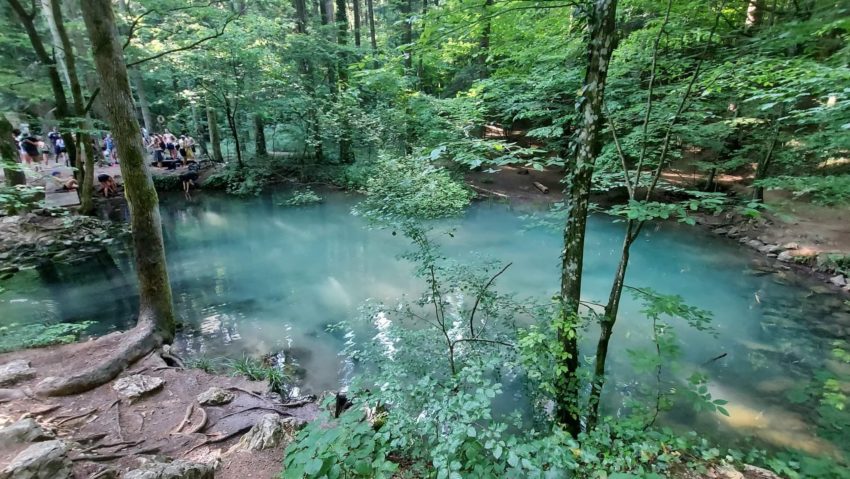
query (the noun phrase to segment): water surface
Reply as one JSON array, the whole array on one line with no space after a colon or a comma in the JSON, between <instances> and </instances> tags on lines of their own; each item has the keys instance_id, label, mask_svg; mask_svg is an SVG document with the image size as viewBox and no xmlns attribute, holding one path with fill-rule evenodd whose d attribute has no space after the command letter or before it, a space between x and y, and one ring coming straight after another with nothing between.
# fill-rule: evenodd
<instances>
[{"instance_id":1,"label":"water surface","mask_svg":"<svg viewBox=\"0 0 850 479\"><path fill-rule=\"evenodd\" d=\"M178 317L184 325L177 342L188 356L211 358L253 356L284 351L302 367L301 390L311 393L338 388L344 374L339 355L343 339L325 330L328 325L356 316L357 308L367 298L392 301L406 294L418 295L422 285L412 276L412 265L397 256L409 247L403 238L388 231L370 229L361 219L349 213L357 198L330 192L323 204L292 208L279 207L275 195L246 200L204 193L188 202L179 196L166 196L161 206L169 269ZM678 325L685 364L682 375L699 370L711 376L713 395L730 400L731 419L678 412L667 419L703 430L752 434L772 444L824 451L833 450L812 424L817 413L789 401L793 388L825 367L828 354L833 340L847 336L850 317L841 299L823 286L789 273L772 274L761 270L762 259L729 240L711 236L689 227L666 223L647 227L634 247L626 283L684 297L688 303L713 312L716 338ZM0 294L0 323L53 320L58 321L97 320L96 333L129 327L136 302L131 263L124 249L113 250L114 263L106 260L48 271L24 271L2 285L8 290ZM444 244L449 256L461 261L487 257L514 263L497 283L502 290L545 299L557 291L560 243L559 232L529 228L518 212L503 204L481 203L473 205ZM586 300L605 300L621 245L622 226L601 215L589 218L584 287ZM611 395L627 395L637 387L628 371L628 351L647 347L651 328L634 299L626 296L613 340Z\"/></svg>"}]
</instances>

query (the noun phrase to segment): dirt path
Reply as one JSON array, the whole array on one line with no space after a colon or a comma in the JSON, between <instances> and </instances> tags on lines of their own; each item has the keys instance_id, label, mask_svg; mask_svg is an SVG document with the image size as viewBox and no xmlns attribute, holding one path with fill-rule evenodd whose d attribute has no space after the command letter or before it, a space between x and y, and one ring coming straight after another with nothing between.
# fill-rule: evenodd
<instances>
[{"instance_id":1,"label":"dirt path","mask_svg":"<svg viewBox=\"0 0 850 479\"><path fill-rule=\"evenodd\" d=\"M271 479L279 476L285 444L259 451L228 451L252 425L275 408L281 416L294 418L296 422L303 423L315 417L318 410L313 402L292 407L281 404L267 394L265 384L234 377L212 375L196 369L169 368L159 355L153 354L134 365L119 377L140 374L163 379L164 386L133 401L119 395L112 387L115 381L79 395L54 398L37 398L32 393L35 385L46 377L66 375L84 368L115 347L123 333L114 333L92 341L56 347L28 350L0 355L0 365L19 359L28 360L37 373L34 378L16 384L13 389L0 389L0 422L13 422L26 417L33 417L46 428L53 430L59 438L71 441L74 445L69 455L74 462L74 478L88 478L107 468L123 471L139 466L143 459L157 455L200 462L217 462L216 479ZM230 403L220 406L199 406L195 397L212 386L228 389L236 396ZM0 450L0 471L22 447ZM188 417L180 432L174 431ZM191 415L186 413L193 404Z\"/></svg>"}]
</instances>

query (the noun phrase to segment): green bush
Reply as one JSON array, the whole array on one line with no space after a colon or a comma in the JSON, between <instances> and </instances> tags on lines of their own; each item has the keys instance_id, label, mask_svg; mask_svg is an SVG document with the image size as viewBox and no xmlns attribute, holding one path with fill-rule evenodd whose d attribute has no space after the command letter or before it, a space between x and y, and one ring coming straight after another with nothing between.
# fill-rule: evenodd
<instances>
[{"instance_id":1,"label":"green bush","mask_svg":"<svg viewBox=\"0 0 850 479\"><path fill-rule=\"evenodd\" d=\"M152 177L154 185L157 191L178 191L182 190L182 183L178 175L170 174L164 175L153 175Z\"/></svg>"},{"instance_id":2,"label":"green bush","mask_svg":"<svg viewBox=\"0 0 850 479\"><path fill-rule=\"evenodd\" d=\"M291 196L284 201L277 204L280 206L300 206L318 203L322 202L324 200L310 188L308 187L303 190L297 190L293 192Z\"/></svg>"}]
</instances>

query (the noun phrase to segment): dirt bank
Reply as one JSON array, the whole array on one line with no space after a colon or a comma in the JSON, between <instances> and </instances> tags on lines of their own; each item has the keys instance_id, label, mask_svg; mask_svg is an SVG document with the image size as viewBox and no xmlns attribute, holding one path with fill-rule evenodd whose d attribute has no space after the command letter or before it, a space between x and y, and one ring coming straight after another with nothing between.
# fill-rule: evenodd
<instances>
[{"instance_id":1,"label":"dirt bank","mask_svg":"<svg viewBox=\"0 0 850 479\"><path fill-rule=\"evenodd\" d=\"M28 361L35 375L0 389L0 423L12 423L28 416L71 445L67 456L73 461L74 478L89 478L109 469L122 472L139 467L144 461L162 457L217 464L216 479L275 478L280 472L285 442L264 450L248 450L241 448L228 452L252 426L269 412L301 425L316 416L318 409L313 401L285 402L267 391L266 385L241 378L208 374L200 370L176 368L168 365L158 354L152 354L135 364L116 380L83 394L53 398L35 397L32 392L37 384L47 377L64 375L83 369L116 346L124 333L114 333L95 340L68 345L0 354L0 365L16 360ZM126 398L113 387L120 380L137 374L160 379L165 383L134 401ZM199 404L196 397L213 386L224 389L233 395L231 402L218 406ZM0 447L0 470L4 469L26 445Z\"/></svg>"}]
</instances>

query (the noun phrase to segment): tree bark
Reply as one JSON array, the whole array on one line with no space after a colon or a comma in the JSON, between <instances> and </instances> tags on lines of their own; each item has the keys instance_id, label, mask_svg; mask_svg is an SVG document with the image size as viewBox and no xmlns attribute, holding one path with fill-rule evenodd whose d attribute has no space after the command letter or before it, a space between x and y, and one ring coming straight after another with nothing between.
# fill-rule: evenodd
<instances>
[{"instance_id":1,"label":"tree bark","mask_svg":"<svg viewBox=\"0 0 850 479\"><path fill-rule=\"evenodd\" d=\"M80 210L82 214L89 215L94 212L93 193L94 171L94 158L95 152L90 141L87 141L84 132L92 130L90 122L86 119L85 106L85 101L76 68L76 59L72 44L65 28L61 5L59 0L45 0L51 11L51 17L64 53L63 57L69 81L77 124L80 131L76 136L77 144L81 146L79 150L83 166L80 193L81 206Z\"/></svg>"},{"instance_id":2,"label":"tree bark","mask_svg":"<svg viewBox=\"0 0 850 479\"><path fill-rule=\"evenodd\" d=\"M560 300L561 308L557 328L560 348L559 361L563 362L556 377L556 418L574 436L580 432L581 426L578 406L579 392L577 375L579 363L578 335L585 234L592 175L595 163L601 149L603 133L603 103L608 69L616 38L616 14L617 0L596 0L589 16L590 37L588 47L588 62L578 110L582 120L580 126L572 170L568 176L567 199L567 217L564 233L564 248L562 254Z\"/></svg>"},{"instance_id":3,"label":"tree bark","mask_svg":"<svg viewBox=\"0 0 850 479\"><path fill-rule=\"evenodd\" d=\"M352 6L353 8L354 37L355 42L355 46L359 48L361 45L361 15L360 0L353 0Z\"/></svg>"},{"instance_id":4,"label":"tree bark","mask_svg":"<svg viewBox=\"0 0 850 479\"><path fill-rule=\"evenodd\" d=\"M146 157L139 125L136 118L128 74L121 45L118 40L114 14L110 0L81 0L83 16L91 41L96 69L100 79L101 93L104 97L110 126L121 159L120 166L130 213L140 300L139 321L151 321L153 332L161 341L169 341L174 337L175 325L170 284L166 264L158 199L146 162Z\"/></svg>"},{"instance_id":5,"label":"tree bark","mask_svg":"<svg viewBox=\"0 0 850 479\"><path fill-rule=\"evenodd\" d=\"M71 82L65 60L65 51L63 47L63 43L60 37L53 12L53 8L51 0L41 0L44 16L47 21L53 42L53 53L54 59L61 74L65 81L66 85L70 86Z\"/></svg>"},{"instance_id":6,"label":"tree bark","mask_svg":"<svg viewBox=\"0 0 850 479\"><path fill-rule=\"evenodd\" d=\"M491 30L491 21L489 15L489 9L493 4L493 0L485 0L482 14L484 19L483 23L481 36L479 40L479 44L478 63L480 67L479 75L483 80L489 76L488 60L489 53Z\"/></svg>"},{"instance_id":7,"label":"tree bark","mask_svg":"<svg viewBox=\"0 0 850 479\"><path fill-rule=\"evenodd\" d=\"M193 120L194 132L194 137L197 139L195 143L200 151L201 156L209 157L206 145L206 141L204 141L206 134L204 130L203 124L199 117L197 105L194 101L191 105L191 111Z\"/></svg>"},{"instance_id":8,"label":"tree bark","mask_svg":"<svg viewBox=\"0 0 850 479\"><path fill-rule=\"evenodd\" d=\"M0 113L0 161L2 164L6 186L26 185L26 176L18 160L19 156L18 151L12 138L12 134L13 127L6 117Z\"/></svg>"},{"instance_id":9,"label":"tree bark","mask_svg":"<svg viewBox=\"0 0 850 479\"><path fill-rule=\"evenodd\" d=\"M71 116L69 110L67 99L57 65L52 56L48 54L45 48L34 22L36 12L28 13L19 0L8 0L25 30L38 60L47 67L48 79L50 83L56 105L55 116L61 122L65 120ZM75 139L73 134L64 127L61 134L65 143L70 166L76 167L77 152Z\"/></svg>"},{"instance_id":10,"label":"tree bark","mask_svg":"<svg viewBox=\"0 0 850 479\"><path fill-rule=\"evenodd\" d=\"M255 139L256 156L266 156L268 155L264 130L265 126L262 116L259 114L254 114L253 116Z\"/></svg>"},{"instance_id":11,"label":"tree bark","mask_svg":"<svg viewBox=\"0 0 850 479\"><path fill-rule=\"evenodd\" d=\"M412 18L411 18L413 10L412 0L403 0L401 1L402 31L402 39L404 59L404 66L407 73L409 74L413 64L412 45L413 41L412 22Z\"/></svg>"},{"instance_id":12,"label":"tree bark","mask_svg":"<svg viewBox=\"0 0 850 479\"><path fill-rule=\"evenodd\" d=\"M373 51L377 51L375 24L374 15L373 0L366 0L369 26L371 47Z\"/></svg>"},{"instance_id":13,"label":"tree bark","mask_svg":"<svg viewBox=\"0 0 850 479\"><path fill-rule=\"evenodd\" d=\"M228 125L234 140L234 146L237 159L237 165L240 170L243 166L241 148L240 139L238 131L238 126L235 118L236 114L235 108L232 108L229 99L225 96L224 100L225 112Z\"/></svg>"},{"instance_id":14,"label":"tree bark","mask_svg":"<svg viewBox=\"0 0 850 479\"><path fill-rule=\"evenodd\" d=\"M224 161L221 149L221 142L216 111L211 107L208 101L206 103L206 112L208 125L209 139L212 151L212 159L216 162L221 163Z\"/></svg>"}]
</instances>

